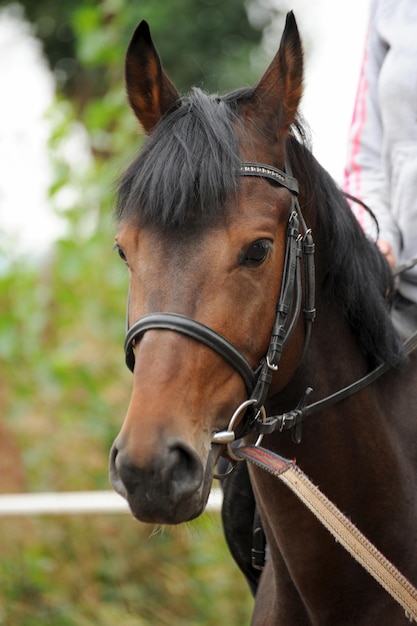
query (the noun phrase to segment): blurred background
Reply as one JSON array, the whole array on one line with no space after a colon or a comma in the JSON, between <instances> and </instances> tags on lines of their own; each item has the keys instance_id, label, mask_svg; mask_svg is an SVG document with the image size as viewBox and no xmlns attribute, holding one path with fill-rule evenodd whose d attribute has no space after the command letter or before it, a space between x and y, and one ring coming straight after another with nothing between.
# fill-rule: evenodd
<instances>
[{"instance_id":1,"label":"blurred background","mask_svg":"<svg viewBox=\"0 0 417 626\"><path fill-rule=\"evenodd\" d=\"M108 490L107 453L120 427L127 406L131 382L122 353L127 276L112 251L115 226L112 219L115 180L138 149L143 138L126 104L123 83L123 57L130 37L141 18L147 20L168 73L183 93L194 84L208 91L224 91L257 81L276 51L286 11L294 8L303 38L307 62L306 87L302 110L311 127L314 152L336 179L341 179L348 127L354 99L366 27L367 1L285 0L101 0L23 0L19 3L0 2L0 493ZM176 529L159 530L140 524L127 515L0 517L0 626L210 625L248 625L252 604L245 582L227 554L218 513L207 513L195 522Z\"/></svg>"}]
</instances>

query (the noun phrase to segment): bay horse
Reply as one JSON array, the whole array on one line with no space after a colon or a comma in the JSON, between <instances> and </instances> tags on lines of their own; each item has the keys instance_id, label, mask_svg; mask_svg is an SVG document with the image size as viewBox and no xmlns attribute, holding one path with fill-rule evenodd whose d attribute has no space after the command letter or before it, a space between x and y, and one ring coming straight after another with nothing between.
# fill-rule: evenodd
<instances>
[{"instance_id":1,"label":"bay horse","mask_svg":"<svg viewBox=\"0 0 417 626\"><path fill-rule=\"evenodd\" d=\"M110 454L110 476L115 489L126 498L135 517L147 523L176 524L195 518L204 511L217 462L229 434L254 443L253 424L267 423L268 416L293 410L309 390L311 400L320 400L357 380L382 362L388 366L384 375L355 394L319 410L295 428L265 435L262 446L296 461L312 480L415 585L417 581L417 454L416 357L406 355L388 314L393 287L391 272L375 244L364 235L337 185L312 155L298 112L303 80L303 51L295 19L289 12L277 54L256 86L239 89L226 95L207 95L197 88L182 98L164 71L145 21L137 27L127 51L125 68L128 100L148 137L142 150L121 178L118 197L116 249L128 269L130 283L125 347L127 364L133 370L133 390L127 414ZM397 625L406 622L404 611L334 540L285 485L257 467L240 464L226 481L223 519L228 541L244 570L244 551L256 502L266 538L268 555L262 574L250 581L256 592L253 625ZM310 263L315 238L315 269Z\"/></svg>"}]
</instances>

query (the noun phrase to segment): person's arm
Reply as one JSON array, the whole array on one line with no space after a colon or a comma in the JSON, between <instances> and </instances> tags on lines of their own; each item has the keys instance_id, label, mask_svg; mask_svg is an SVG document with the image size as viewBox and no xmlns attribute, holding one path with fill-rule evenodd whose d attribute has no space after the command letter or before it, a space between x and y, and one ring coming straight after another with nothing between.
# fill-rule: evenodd
<instances>
[{"instance_id":1,"label":"person's arm","mask_svg":"<svg viewBox=\"0 0 417 626\"><path fill-rule=\"evenodd\" d=\"M401 238L399 230L390 210L388 188L382 162L382 150L383 134L378 99L378 79L380 70L388 48L378 34L376 14L377 1L372 1L371 6L370 23L349 136L347 164L345 169L344 190L364 201L371 209L378 221L380 243L379 247L393 268L399 252ZM375 227L364 209L352 202L352 208L358 220L366 232L375 237Z\"/></svg>"}]
</instances>

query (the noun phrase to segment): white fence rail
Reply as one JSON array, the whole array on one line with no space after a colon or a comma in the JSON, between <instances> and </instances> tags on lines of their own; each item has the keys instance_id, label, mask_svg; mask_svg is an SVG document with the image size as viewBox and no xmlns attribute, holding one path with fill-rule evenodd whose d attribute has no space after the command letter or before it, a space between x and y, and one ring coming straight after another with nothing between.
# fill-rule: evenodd
<instances>
[{"instance_id":1,"label":"white fence rail","mask_svg":"<svg viewBox=\"0 0 417 626\"><path fill-rule=\"evenodd\" d=\"M130 513L127 503L122 497L112 491L102 491L80 492L37 493L23 494L12 494L0 495L0 517L13 516L59 515L114 513ZM221 508L222 494L219 488L211 491L206 511L217 511Z\"/></svg>"}]
</instances>

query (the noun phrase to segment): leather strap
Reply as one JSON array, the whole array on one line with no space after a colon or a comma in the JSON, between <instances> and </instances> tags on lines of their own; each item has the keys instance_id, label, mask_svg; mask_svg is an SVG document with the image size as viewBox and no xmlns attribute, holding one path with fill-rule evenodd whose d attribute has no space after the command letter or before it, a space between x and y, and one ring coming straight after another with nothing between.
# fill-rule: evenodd
<instances>
[{"instance_id":1,"label":"leather strap","mask_svg":"<svg viewBox=\"0 0 417 626\"><path fill-rule=\"evenodd\" d=\"M243 460L249 461L255 465L277 477L288 486L335 538L391 596L404 609L409 620L417 621L417 590L394 566L321 491L317 488L295 463L261 447L250 446L234 449L235 455Z\"/></svg>"},{"instance_id":2,"label":"leather strap","mask_svg":"<svg viewBox=\"0 0 417 626\"><path fill-rule=\"evenodd\" d=\"M307 227L298 202L298 181L292 175L291 166L287 158L285 165L285 172L271 166L260 163L243 162L240 169L240 174L244 176L257 176L268 179L288 189L293 196L292 206L287 229L285 258L281 290L276 311L276 319L273 327L267 354L261 361L258 371L256 385L250 397L256 400L256 407L260 408L265 402L272 379L273 372L277 370L284 346L290 337L300 314L302 294L301 267L301 259L304 258L305 295L304 310L305 329L304 346L301 361L307 350L311 333L311 328L316 314L315 300L314 244L311 232Z\"/></svg>"},{"instance_id":3,"label":"leather strap","mask_svg":"<svg viewBox=\"0 0 417 626\"><path fill-rule=\"evenodd\" d=\"M224 337L201 323L180 314L157 312L145 316L141 318L130 327L126 335L124 345L126 356L126 363L129 369L133 371L135 362L134 351L134 342L140 339L143 334L148 330L154 330L154 329L175 331L187 336L207 346L215 351L220 355L234 368L238 371L244 381L249 392L251 392L254 384L255 374L251 366L244 356Z\"/></svg>"},{"instance_id":4,"label":"leather strap","mask_svg":"<svg viewBox=\"0 0 417 626\"><path fill-rule=\"evenodd\" d=\"M257 378L256 385L251 394L251 398L256 400L256 407L260 408L265 402L269 389L273 374L278 368L284 347L291 335L300 312L302 295L301 272L302 240L300 236L298 212L294 210L290 215L287 229L286 248L282 284L276 311L276 318L272 331L266 356L262 359Z\"/></svg>"},{"instance_id":5,"label":"leather strap","mask_svg":"<svg viewBox=\"0 0 417 626\"><path fill-rule=\"evenodd\" d=\"M256 431L260 434L270 434L276 431L280 431L298 427L300 428L303 420L310 415L339 402L344 399L360 391L375 381L392 367L383 363L363 377L353 383L330 395L307 406L306 401L312 390L309 386L296 409L279 415L271 416L262 422L257 422L256 427ZM417 347L417 330L403 343L404 350L407 355L411 354Z\"/></svg>"},{"instance_id":6,"label":"leather strap","mask_svg":"<svg viewBox=\"0 0 417 626\"><path fill-rule=\"evenodd\" d=\"M268 165L260 163L248 162L242 162L240 169L240 175L245 176L255 176L263 178L267 178L280 185L285 187L294 194L298 196L299 190L297 179L283 171ZM286 169L288 169L288 164L286 164Z\"/></svg>"}]
</instances>

